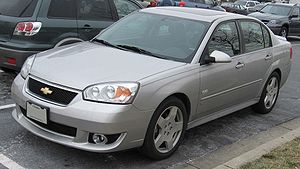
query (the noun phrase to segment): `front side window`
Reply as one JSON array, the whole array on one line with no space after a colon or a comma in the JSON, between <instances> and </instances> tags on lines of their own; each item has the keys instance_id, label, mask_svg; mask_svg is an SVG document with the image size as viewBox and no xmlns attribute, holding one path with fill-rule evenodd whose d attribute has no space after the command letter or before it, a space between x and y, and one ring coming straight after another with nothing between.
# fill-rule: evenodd
<instances>
[{"instance_id":1,"label":"front side window","mask_svg":"<svg viewBox=\"0 0 300 169\"><path fill-rule=\"evenodd\" d=\"M140 9L137 5L127 0L114 0L115 5L119 16L121 18L127 15L136 10Z\"/></svg>"},{"instance_id":2,"label":"front side window","mask_svg":"<svg viewBox=\"0 0 300 169\"><path fill-rule=\"evenodd\" d=\"M187 19L155 14L151 14L142 12L137 12L121 20L95 38L99 40L104 40L116 46L126 47L130 49L137 48L142 49L142 51L147 51L146 55L157 57L169 60L172 60L189 63L193 58L208 28L209 24L208 22Z\"/></svg>"},{"instance_id":3,"label":"front side window","mask_svg":"<svg viewBox=\"0 0 300 169\"><path fill-rule=\"evenodd\" d=\"M61 18L72 19L76 19L76 4L75 0L51 0L50 6L48 12L48 17L51 18Z\"/></svg>"},{"instance_id":4,"label":"front side window","mask_svg":"<svg viewBox=\"0 0 300 169\"><path fill-rule=\"evenodd\" d=\"M245 48L245 52L250 52L255 51L261 49L263 49L265 44L264 43L264 39L262 31L261 26L259 23L250 21L243 21L241 22L240 22L243 35L244 39Z\"/></svg>"},{"instance_id":5,"label":"front side window","mask_svg":"<svg viewBox=\"0 0 300 169\"><path fill-rule=\"evenodd\" d=\"M85 20L106 20L112 20L112 16L111 9L109 4L109 0L78 0L78 8L79 6L78 15L78 19Z\"/></svg>"},{"instance_id":6,"label":"front side window","mask_svg":"<svg viewBox=\"0 0 300 169\"><path fill-rule=\"evenodd\" d=\"M240 54L240 46L239 37L236 24L234 23L236 22L225 22L227 23L222 23L217 27L212 36L208 44L208 49L209 55L215 50L223 52L227 54L232 57L233 56Z\"/></svg>"}]
</instances>

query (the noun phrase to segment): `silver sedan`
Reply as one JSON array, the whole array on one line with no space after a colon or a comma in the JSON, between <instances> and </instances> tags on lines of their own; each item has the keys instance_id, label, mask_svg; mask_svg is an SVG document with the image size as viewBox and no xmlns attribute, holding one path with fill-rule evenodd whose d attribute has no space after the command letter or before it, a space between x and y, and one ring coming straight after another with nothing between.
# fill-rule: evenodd
<instances>
[{"instance_id":1,"label":"silver sedan","mask_svg":"<svg viewBox=\"0 0 300 169\"><path fill-rule=\"evenodd\" d=\"M96 152L110 152L139 147L143 153L154 159L163 159L169 157L178 147L182 141L186 130L252 105L257 113L269 113L275 105L278 96L279 90L287 80L290 70L292 55L291 44L283 38L275 36L263 23L256 19L244 16L221 12L202 9L166 7L158 8L144 9L129 15L102 32L91 41L70 45L47 51L31 56L25 63L20 73L13 82L12 89L12 96L17 105L16 109L12 113L15 120L28 130L41 137L54 142L79 149Z\"/></svg>"}]
</instances>

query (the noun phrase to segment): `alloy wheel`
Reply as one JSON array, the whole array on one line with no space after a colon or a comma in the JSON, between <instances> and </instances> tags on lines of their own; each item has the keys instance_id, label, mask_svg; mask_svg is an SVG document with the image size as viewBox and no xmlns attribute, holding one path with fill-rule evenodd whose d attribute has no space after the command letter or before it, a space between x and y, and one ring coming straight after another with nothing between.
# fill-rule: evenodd
<instances>
[{"instance_id":1,"label":"alloy wheel","mask_svg":"<svg viewBox=\"0 0 300 169\"><path fill-rule=\"evenodd\" d=\"M266 89L266 95L264 99L264 103L266 108L269 109L273 106L276 100L278 92L279 85L278 83L278 79L276 77L272 77L269 81L269 82Z\"/></svg>"},{"instance_id":2,"label":"alloy wheel","mask_svg":"<svg viewBox=\"0 0 300 169\"><path fill-rule=\"evenodd\" d=\"M175 146L178 142L181 136L183 129L183 114L181 110L176 106L171 106L164 110L163 112L158 119L155 126L155 130L153 134L153 139L155 147L160 153L167 153L171 151Z\"/></svg>"}]
</instances>

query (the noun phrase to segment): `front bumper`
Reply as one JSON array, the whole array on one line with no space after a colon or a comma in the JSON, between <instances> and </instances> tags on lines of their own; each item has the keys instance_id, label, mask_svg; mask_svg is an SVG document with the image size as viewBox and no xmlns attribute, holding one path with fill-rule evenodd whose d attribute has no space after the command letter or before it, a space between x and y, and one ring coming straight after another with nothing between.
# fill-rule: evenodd
<instances>
[{"instance_id":1,"label":"front bumper","mask_svg":"<svg viewBox=\"0 0 300 169\"><path fill-rule=\"evenodd\" d=\"M141 111L132 105L121 105L98 103L86 101L82 99L81 91L78 91L78 95L73 99L71 103L66 106L56 105L38 98L26 92L24 85L27 81L23 79L19 74L14 81L12 87L12 99L17 103L17 108L12 113L15 120L28 130L34 134L51 141L68 146L88 151L97 152L112 152L142 146L143 142L153 111ZM26 108L26 103L28 101L44 107L50 108L49 114L48 116L50 121L67 126L71 127L76 129L76 134L74 137L53 131L43 127L26 117L22 111ZM111 135L120 134L117 140L110 144L94 144L89 141L89 135L92 133L97 133L107 135Z\"/></svg>"}]
</instances>

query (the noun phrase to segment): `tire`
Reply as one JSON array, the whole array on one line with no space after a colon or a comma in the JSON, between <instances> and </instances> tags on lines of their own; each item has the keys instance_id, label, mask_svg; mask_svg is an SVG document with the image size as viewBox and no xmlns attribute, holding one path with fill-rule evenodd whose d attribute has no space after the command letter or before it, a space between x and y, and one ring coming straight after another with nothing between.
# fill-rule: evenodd
<instances>
[{"instance_id":1,"label":"tire","mask_svg":"<svg viewBox=\"0 0 300 169\"><path fill-rule=\"evenodd\" d=\"M159 106L155 111L152 117L148 127L143 146L142 145L141 151L143 154L155 160L161 160L169 157L176 151L183 139L187 125L188 117L185 105L181 100L175 97L170 97L159 105ZM176 111L176 115L174 114Z\"/></svg>"},{"instance_id":2,"label":"tire","mask_svg":"<svg viewBox=\"0 0 300 169\"><path fill-rule=\"evenodd\" d=\"M278 73L277 72L273 72L268 79L266 84L265 85L259 101L257 104L253 106L254 111L257 113L262 114L266 114L272 111L273 108L276 103L278 97L280 86L280 77ZM275 84L272 84L273 83Z\"/></svg>"},{"instance_id":3,"label":"tire","mask_svg":"<svg viewBox=\"0 0 300 169\"><path fill-rule=\"evenodd\" d=\"M284 36L283 37L287 38L288 34L288 28L285 26L283 26L280 31L280 36Z\"/></svg>"}]
</instances>

